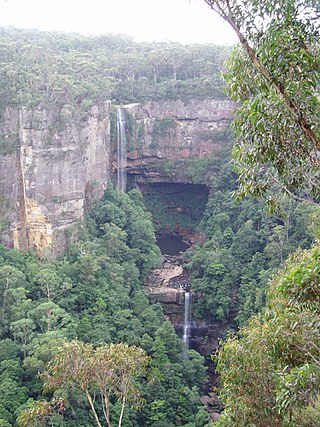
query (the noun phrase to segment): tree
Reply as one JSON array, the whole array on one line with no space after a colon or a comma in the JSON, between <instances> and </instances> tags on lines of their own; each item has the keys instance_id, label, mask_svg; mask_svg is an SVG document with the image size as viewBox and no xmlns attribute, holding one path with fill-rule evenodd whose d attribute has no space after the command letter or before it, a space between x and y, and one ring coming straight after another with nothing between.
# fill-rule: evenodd
<instances>
[{"instance_id":1,"label":"tree","mask_svg":"<svg viewBox=\"0 0 320 427\"><path fill-rule=\"evenodd\" d=\"M10 324L10 329L12 333L15 342L16 342L20 343L24 356L26 356L27 350L27 346L30 342L32 338L33 332L35 328L34 321L33 323L32 319L26 318L22 318Z\"/></svg>"},{"instance_id":2,"label":"tree","mask_svg":"<svg viewBox=\"0 0 320 427\"><path fill-rule=\"evenodd\" d=\"M218 427L244 427L250 425L256 425L260 427L300 427L303 419L313 420L307 425L314 426L319 418L320 368L320 345L319 326L320 322L319 253L320 249L317 244L309 251L301 251L288 260L286 265L273 281L269 291L266 310L263 314L253 317L247 327L240 330L237 336L230 336L222 345L218 358L218 369L222 385L221 397L226 408L218 423Z\"/></svg>"},{"instance_id":3,"label":"tree","mask_svg":"<svg viewBox=\"0 0 320 427\"><path fill-rule=\"evenodd\" d=\"M29 400L27 408L21 411L17 419L17 423L19 427L27 427L31 425L34 427L41 427L48 426L48 420L52 420L54 413L64 413L64 403L62 399L57 399L53 398L50 403L44 400L39 401ZM51 427L54 424L50 423Z\"/></svg>"},{"instance_id":4,"label":"tree","mask_svg":"<svg viewBox=\"0 0 320 427\"><path fill-rule=\"evenodd\" d=\"M1 300L0 307L0 335L3 335L7 333L8 327L13 314L12 311L12 306L15 302L15 297L19 289L21 290L25 282L25 277L23 273L16 268L12 266L8 265L0 266L0 296Z\"/></svg>"},{"instance_id":5,"label":"tree","mask_svg":"<svg viewBox=\"0 0 320 427\"><path fill-rule=\"evenodd\" d=\"M175 99L181 96L185 98L196 97L206 97L208 93L223 96L220 79L218 75L228 51L226 47L207 45L201 48L197 45L184 46L176 43L136 43L121 36L104 36L113 39L112 43L105 43L100 36L92 37L46 33L33 30L1 29L0 64L0 90L1 106L20 105L32 108L40 104L56 110L59 125L64 124L66 107L72 114L76 112L85 117L90 106L94 103L112 99L117 103L141 102L166 96ZM1 146L2 150L14 149L14 140L9 148ZM35 119L31 126L38 126Z\"/></svg>"},{"instance_id":6,"label":"tree","mask_svg":"<svg viewBox=\"0 0 320 427\"><path fill-rule=\"evenodd\" d=\"M252 194L269 196L268 190L275 185L282 191L296 198L306 197L302 190L309 192L315 197L319 196L319 169L318 153L320 149L319 104L318 90L320 65L319 60L319 23L320 13L318 1L312 0L293 0L279 1L269 0L240 2L236 0L204 0L215 11L231 26L238 36L242 49L236 48L228 63L228 69L225 74L228 94L235 100L241 104L235 115L233 125L236 141L233 151L234 161L239 177L240 186L238 195Z\"/></svg>"},{"instance_id":7,"label":"tree","mask_svg":"<svg viewBox=\"0 0 320 427\"><path fill-rule=\"evenodd\" d=\"M38 285L41 291L46 297L48 302L52 302L62 295L68 292L72 287L72 283L65 280L59 276L57 271L52 266L41 269L38 273L35 278L35 284Z\"/></svg>"},{"instance_id":8,"label":"tree","mask_svg":"<svg viewBox=\"0 0 320 427\"><path fill-rule=\"evenodd\" d=\"M42 333L52 330L58 330L62 328L66 328L71 325L72 319L70 315L63 309L54 302L50 301L37 305L34 309L30 310L29 315L33 320L35 325L40 329Z\"/></svg>"},{"instance_id":9,"label":"tree","mask_svg":"<svg viewBox=\"0 0 320 427\"><path fill-rule=\"evenodd\" d=\"M110 411L111 396L120 401L120 414L118 414L118 426L122 426L125 404L129 402L136 407L143 403L139 392L139 387L136 380L146 369L148 362L148 358L143 350L139 347L129 346L125 343L105 345L95 348L90 344L86 344L79 341L66 342L57 355L47 366L42 375L45 390L55 390L65 384L71 383L80 389L86 396L98 427L102 427L97 408L96 393L99 392L103 416L109 427L111 426ZM19 415L20 425L23 427L34 421L51 413L52 405L35 401L30 407ZM39 407L41 411L36 412Z\"/></svg>"},{"instance_id":10,"label":"tree","mask_svg":"<svg viewBox=\"0 0 320 427\"><path fill-rule=\"evenodd\" d=\"M0 412L0 419L10 421L9 426L14 425L15 415L16 411L20 408L27 398L27 388L21 385L23 376L24 374L18 359L14 360L9 358L0 362L0 391L1 395Z\"/></svg>"}]
</instances>

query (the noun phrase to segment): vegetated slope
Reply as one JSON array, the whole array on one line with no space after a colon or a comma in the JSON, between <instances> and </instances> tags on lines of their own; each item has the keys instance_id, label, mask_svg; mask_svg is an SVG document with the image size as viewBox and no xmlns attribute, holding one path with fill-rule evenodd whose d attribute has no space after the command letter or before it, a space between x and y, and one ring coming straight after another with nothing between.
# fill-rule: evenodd
<instances>
[{"instance_id":1,"label":"vegetated slope","mask_svg":"<svg viewBox=\"0 0 320 427\"><path fill-rule=\"evenodd\" d=\"M78 240L70 244L68 251L58 259L43 256L42 260L29 253L1 248L0 261L0 388L1 392L0 421L3 426L14 426L16 417L21 409L28 407L28 399L39 399L42 386L42 382L37 375L54 355L65 340L77 339L93 344L126 342L130 345L141 346L151 358L148 376L140 383L141 395L146 403L141 411L126 408L124 426L162 426L187 425L197 427L206 424L207 416L200 402L199 392L206 380L203 358L193 350L188 351L189 358L184 357L182 344L169 322L165 320L160 305L150 305L142 289L142 283L149 269L159 260L159 250L155 244L155 237L150 215L145 211L140 194L134 190L128 195L120 194L109 186L103 200L99 202L90 214L85 224L79 224ZM69 427L95 425L84 396L76 388L66 385L55 391L55 398L64 397L65 414L53 414L52 422L56 425ZM111 419L116 408L111 407Z\"/></svg>"},{"instance_id":2,"label":"vegetated slope","mask_svg":"<svg viewBox=\"0 0 320 427\"><path fill-rule=\"evenodd\" d=\"M229 96L243 105L237 110L233 126L235 137L233 159L239 178L238 196L250 195L264 196L272 208L284 193L297 200L306 199L315 205L319 200L319 171L318 154L320 145L319 134L319 8L317 2L305 0L301 2L291 1L279 3L275 1L259 2L228 2L217 0L206 0L207 4L228 22L238 35L241 47L235 51L229 63L226 78ZM219 427L242 427L249 426L270 427L320 426L319 383L320 338L319 331L319 241L311 250L298 252L289 258L284 267L277 272L268 293L266 308L261 315L253 317L247 328L242 328L236 337L231 336L224 344L218 356L218 369L221 375L223 400L226 408L218 423ZM253 248L260 259L269 254L271 265L276 253L281 260L292 232L290 218L298 223L287 207L285 223L287 233L282 236L283 229L275 227L272 240L262 249L259 245L262 237L254 223L246 224L247 231L239 235L238 242L231 238L232 246L241 254L249 254ZM244 272L236 263L236 273L242 272L241 286L249 301L251 290L255 288L253 271L248 267L249 277L245 280ZM206 273L227 277L232 269L223 264L224 258L219 257L220 265L210 265ZM295 233L298 243L305 244L304 236L299 234L302 229L308 204L297 205L302 223ZM261 272L265 267L252 258L252 267ZM313 222L319 239L319 215ZM221 243L216 252L221 254ZM217 247L213 239L212 250ZM225 237L230 240L230 231Z\"/></svg>"},{"instance_id":3,"label":"vegetated slope","mask_svg":"<svg viewBox=\"0 0 320 427\"><path fill-rule=\"evenodd\" d=\"M252 197L240 201L231 196L237 187L237 177L229 161L230 151L227 144L225 150L215 159L208 166L212 171L209 198L199 230L202 240L186 253L185 264L192 274L192 288L199 294L194 308L196 317L207 319L230 319L241 325L245 324L252 315L259 312L265 306L265 296L269 280L289 254L298 248L309 248L314 240L313 233L310 227L310 215L316 211L316 206L284 198L279 211L272 214L267 210L263 200Z\"/></svg>"}]
</instances>

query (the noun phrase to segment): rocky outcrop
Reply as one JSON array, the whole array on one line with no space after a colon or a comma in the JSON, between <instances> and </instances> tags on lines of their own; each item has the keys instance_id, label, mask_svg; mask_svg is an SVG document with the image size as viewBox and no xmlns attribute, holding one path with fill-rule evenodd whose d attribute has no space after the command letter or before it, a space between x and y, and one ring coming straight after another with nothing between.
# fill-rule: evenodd
<instances>
[{"instance_id":1,"label":"rocky outcrop","mask_svg":"<svg viewBox=\"0 0 320 427\"><path fill-rule=\"evenodd\" d=\"M175 279L180 278L183 274L183 268L180 260L178 256L162 255L162 261L160 266L151 271L146 281L146 290L149 295L151 300L167 304L183 305L184 297L184 287L177 284L173 285L175 283Z\"/></svg>"},{"instance_id":2,"label":"rocky outcrop","mask_svg":"<svg viewBox=\"0 0 320 427\"><path fill-rule=\"evenodd\" d=\"M145 289L151 302L160 302L163 307L164 313L174 326L183 324L184 318L184 299L185 289L189 287L189 281L186 273L181 264L180 256L162 255L161 264L159 267L151 271L145 283Z\"/></svg>"},{"instance_id":3,"label":"rocky outcrop","mask_svg":"<svg viewBox=\"0 0 320 427\"><path fill-rule=\"evenodd\" d=\"M192 293L192 303L194 304L197 299L197 293L190 289L190 280L188 271L182 267L180 255L175 256L163 255L161 265L150 273L145 284L145 289L151 302L160 302L163 307L164 313L173 325L181 337L183 333L185 293L187 291ZM227 321L213 320L209 321L197 319L192 314L190 346L203 355L209 356L219 348L219 339L223 338L232 325Z\"/></svg>"},{"instance_id":4,"label":"rocky outcrop","mask_svg":"<svg viewBox=\"0 0 320 427\"><path fill-rule=\"evenodd\" d=\"M54 252L58 252L64 247L66 240L65 231L81 217L91 200L102 195L106 181L110 176L110 112L111 106L109 102L102 105L93 107L86 113L65 108L57 112L41 109L34 110L24 109L19 110L8 108L3 114L1 127L2 139L7 140L6 149L0 157L0 197L7 202L1 213L6 220L2 222L2 242L20 249L33 248L39 252L45 248L52 248ZM13 134L17 140L12 141Z\"/></svg>"}]
</instances>

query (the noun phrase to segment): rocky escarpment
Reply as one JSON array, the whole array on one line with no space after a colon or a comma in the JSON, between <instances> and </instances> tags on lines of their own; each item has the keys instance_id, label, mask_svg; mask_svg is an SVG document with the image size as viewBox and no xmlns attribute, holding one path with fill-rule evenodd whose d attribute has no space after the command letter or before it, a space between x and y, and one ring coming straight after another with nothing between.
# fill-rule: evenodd
<instances>
[{"instance_id":1,"label":"rocky escarpment","mask_svg":"<svg viewBox=\"0 0 320 427\"><path fill-rule=\"evenodd\" d=\"M33 248L39 252L46 248L51 248L56 253L64 249L70 228L80 219L91 202L102 195L106 181L114 178L117 167L115 151L114 136L110 127L115 109L109 101L101 105L94 105L86 112L75 106L30 109L7 108L1 112L0 123L0 232L1 242L9 246L19 248ZM128 118L127 128L130 135L127 153L127 172L139 182L186 182L177 177L173 177L164 169L155 171L151 166L182 159L206 158L212 156L220 150L225 141L235 104L227 100L192 100L185 104L179 100L124 105Z\"/></svg>"},{"instance_id":2,"label":"rocky escarpment","mask_svg":"<svg viewBox=\"0 0 320 427\"><path fill-rule=\"evenodd\" d=\"M141 182L189 182L178 174L174 177L168 175L165 169L154 168L155 165L168 161L197 158L205 159L220 151L229 134L229 127L235 107L235 103L229 100L208 100L192 100L186 103L180 100L166 100L155 102L148 102L144 104L133 104L125 106L128 115L133 118L134 124L131 128L130 143L127 158L127 174L134 176L136 181Z\"/></svg>"},{"instance_id":3,"label":"rocky escarpment","mask_svg":"<svg viewBox=\"0 0 320 427\"><path fill-rule=\"evenodd\" d=\"M55 252L59 252L66 243L65 231L82 216L91 199L101 197L106 180L110 175L110 111L112 105L108 102L100 106L94 106L86 113L65 107L58 112L41 109L34 110L9 108L4 111L1 124L0 167L0 196L3 202L1 210L2 242L20 249L33 248L38 251L51 246Z\"/></svg>"}]
</instances>

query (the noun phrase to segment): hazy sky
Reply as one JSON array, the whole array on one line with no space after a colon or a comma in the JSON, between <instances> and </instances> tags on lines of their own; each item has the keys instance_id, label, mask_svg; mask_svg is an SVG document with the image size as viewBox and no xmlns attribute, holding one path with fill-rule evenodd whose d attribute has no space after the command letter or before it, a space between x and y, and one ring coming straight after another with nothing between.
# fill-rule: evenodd
<instances>
[{"instance_id":1,"label":"hazy sky","mask_svg":"<svg viewBox=\"0 0 320 427\"><path fill-rule=\"evenodd\" d=\"M118 33L131 35L137 41L176 41L182 43L208 43L231 44L237 42L236 37L231 29L205 4L204 0L0 0L0 27L9 25L21 28L36 28L49 31L78 32L88 34Z\"/></svg>"}]
</instances>

